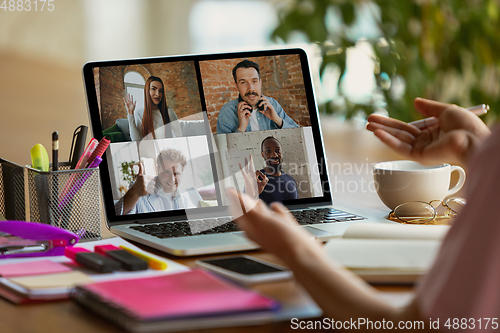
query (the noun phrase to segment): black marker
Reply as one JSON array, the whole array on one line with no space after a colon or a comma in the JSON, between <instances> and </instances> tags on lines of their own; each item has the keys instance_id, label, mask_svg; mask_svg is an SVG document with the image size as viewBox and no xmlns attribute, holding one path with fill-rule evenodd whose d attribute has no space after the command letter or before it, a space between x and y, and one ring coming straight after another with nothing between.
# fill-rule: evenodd
<instances>
[{"instance_id":1,"label":"black marker","mask_svg":"<svg viewBox=\"0 0 500 333\"><path fill-rule=\"evenodd\" d=\"M52 171L58 171L58 166L59 168L58 161L58 151L59 147L58 132L56 131L55 130L52 134Z\"/></svg>"},{"instance_id":2,"label":"black marker","mask_svg":"<svg viewBox=\"0 0 500 333\"><path fill-rule=\"evenodd\" d=\"M89 268L102 273L109 273L120 269L120 263L117 261L112 259L90 251L80 247L67 247L65 250L65 256Z\"/></svg>"},{"instance_id":3,"label":"black marker","mask_svg":"<svg viewBox=\"0 0 500 333\"><path fill-rule=\"evenodd\" d=\"M101 245L99 246L95 246L95 252L104 255L108 256L120 262L123 268L127 270L132 271L144 270L148 269L148 262L130 253L123 249L117 247L113 245Z\"/></svg>"}]
</instances>

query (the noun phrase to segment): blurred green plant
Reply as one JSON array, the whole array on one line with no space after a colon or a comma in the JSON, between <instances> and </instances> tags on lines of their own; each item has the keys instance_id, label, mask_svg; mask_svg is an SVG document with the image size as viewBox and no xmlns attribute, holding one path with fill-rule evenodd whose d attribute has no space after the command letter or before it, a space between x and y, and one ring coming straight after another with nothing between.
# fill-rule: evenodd
<instances>
[{"instance_id":1,"label":"blurred green plant","mask_svg":"<svg viewBox=\"0 0 500 333\"><path fill-rule=\"evenodd\" d=\"M120 171L122 175L121 179L127 183L129 186L131 182L135 181L135 176L133 170L133 166L138 162L133 161L127 162L126 161L121 163L120 167Z\"/></svg>"},{"instance_id":2,"label":"blurred green plant","mask_svg":"<svg viewBox=\"0 0 500 333\"><path fill-rule=\"evenodd\" d=\"M488 122L496 120L500 114L500 51L500 2L496 0L359 0L355 1L341 0L291 0L281 2L278 7L279 23L272 36L286 41L297 31L306 36L311 43L316 43L319 47L322 59L320 74L322 81L327 68L333 65L340 74L336 83L339 88L346 69L346 51L362 39L369 42L373 50L372 57L375 63L374 73L377 85L374 95L367 103L356 103L339 89L335 99L320 104L320 112L343 113L349 119L358 109L370 114L380 107L387 110L390 116L406 121L422 118L413 108L414 97L423 97L456 104L467 107L484 103L490 105L491 110L487 117ZM361 9L369 11L374 19L373 30L370 34L361 35L356 27L362 19Z\"/></svg>"}]
</instances>

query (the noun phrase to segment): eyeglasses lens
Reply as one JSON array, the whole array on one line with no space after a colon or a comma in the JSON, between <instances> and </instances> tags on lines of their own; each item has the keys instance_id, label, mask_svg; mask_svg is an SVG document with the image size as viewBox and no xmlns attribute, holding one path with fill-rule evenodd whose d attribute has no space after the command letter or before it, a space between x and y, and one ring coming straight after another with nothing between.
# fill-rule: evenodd
<instances>
[{"instance_id":1,"label":"eyeglasses lens","mask_svg":"<svg viewBox=\"0 0 500 333\"><path fill-rule=\"evenodd\" d=\"M462 198L457 198L453 197L446 200L445 203L451 210L457 214L460 213L464 206L465 206L466 200Z\"/></svg>"},{"instance_id":2,"label":"eyeglasses lens","mask_svg":"<svg viewBox=\"0 0 500 333\"><path fill-rule=\"evenodd\" d=\"M436 215L436 211L430 204L423 202L408 202L400 205L395 208L394 213L397 218L406 223L415 223L419 224L423 223L427 223L433 220Z\"/></svg>"}]
</instances>

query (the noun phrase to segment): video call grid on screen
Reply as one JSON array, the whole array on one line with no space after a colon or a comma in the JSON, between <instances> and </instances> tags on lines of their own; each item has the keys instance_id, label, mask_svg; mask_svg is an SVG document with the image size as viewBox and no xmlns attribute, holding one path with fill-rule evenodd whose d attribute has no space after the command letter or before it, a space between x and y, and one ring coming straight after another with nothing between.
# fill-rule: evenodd
<instances>
[{"instance_id":1,"label":"video call grid on screen","mask_svg":"<svg viewBox=\"0 0 500 333\"><path fill-rule=\"evenodd\" d=\"M305 52L299 49L127 60L87 63L83 69L94 136L98 139L106 135L112 141L101 166L101 173L107 217L110 222L133 220L138 214L149 219L175 217L190 214L223 212L228 207L224 189L231 186L245 191L245 182L239 166L252 158L256 170L263 170L266 165L261 151L262 141L270 136L278 140L282 154L282 171L295 181L297 199L282 199L283 203L290 207L331 202L322 145L310 75ZM248 90L258 90L284 119L281 129L256 109L254 116L263 118L255 121L248 132L224 132L224 127L217 124L219 120L230 124L234 120L240 92L244 95L246 91L238 88L233 77L233 68L244 59L258 64L261 82ZM154 195L147 196L128 214L114 208L129 189L139 171L138 161L144 174L153 177L165 174L162 168L176 164L180 167L180 176L156 177ZM158 111L152 112L153 132L144 136L141 122L145 117L148 97L151 109L162 108L162 97L166 102L163 107L170 122L163 126L163 118ZM176 199L160 190L176 182ZM289 192L284 183L278 183L270 190ZM157 158L161 151L169 157ZM252 128L257 122L258 130Z\"/></svg>"}]
</instances>

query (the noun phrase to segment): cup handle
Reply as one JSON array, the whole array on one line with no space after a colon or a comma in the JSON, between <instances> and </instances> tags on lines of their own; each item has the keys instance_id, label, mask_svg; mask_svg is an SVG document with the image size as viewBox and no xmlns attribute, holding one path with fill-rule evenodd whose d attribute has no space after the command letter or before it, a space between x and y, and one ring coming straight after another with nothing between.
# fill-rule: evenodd
<instances>
[{"instance_id":1,"label":"cup handle","mask_svg":"<svg viewBox=\"0 0 500 333\"><path fill-rule=\"evenodd\" d=\"M459 174L459 179L456 185L452 188L447 191L446 197L450 196L458 192L463 186L465 182L466 176L466 174L463 168L459 166L452 165L450 175L453 171L457 171Z\"/></svg>"}]
</instances>

